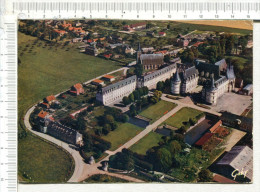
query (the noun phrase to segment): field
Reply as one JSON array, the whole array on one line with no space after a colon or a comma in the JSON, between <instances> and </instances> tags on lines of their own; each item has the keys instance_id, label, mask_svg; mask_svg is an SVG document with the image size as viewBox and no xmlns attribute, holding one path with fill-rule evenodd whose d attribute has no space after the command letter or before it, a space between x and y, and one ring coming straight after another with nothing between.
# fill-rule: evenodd
<instances>
[{"instance_id":1,"label":"field","mask_svg":"<svg viewBox=\"0 0 260 192\"><path fill-rule=\"evenodd\" d=\"M143 130L143 129L139 127L129 123L122 123L124 124L120 124L115 130L110 132L108 135L102 136L102 138L112 143L110 150L113 151L115 150L122 145L135 136Z\"/></svg>"},{"instance_id":2,"label":"field","mask_svg":"<svg viewBox=\"0 0 260 192\"><path fill-rule=\"evenodd\" d=\"M20 61L18 67L18 98L19 132L22 131L23 124L22 119L27 109L34 104L50 94L55 94L70 88L74 84L78 82L84 82L97 76L116 69L120 67L117 63L86 55L81 53L74 47L67 46L66 48L45 46L45 42L39 40L34 46L33 44L36 38L20 33L18 33L19 59ZM18 160L19 168L19 175L23 180L27 180L22 175L24 171L29 174L35 182L60 182L67 178L67 174L72 165L69 158L67 158L70 165L59 163L66 159L66 153L47 143L28 134L26 138L19 140L19 156ZM55 151L55 156L50 158L46 151L47 148L50 151ZM50 161L50 159L55 159L55 161ZM37 145L32 143L33 142L37 143ZM44 162L44 168L42 162Z\"/></svg>"},{"instance_id":3,"label":"field","mask_svg":"<svg viewBox=\"0 0 260 192\"><path fill-rule=\"evenodd\" d=\"M158 145L158 143L161 139L162 135L159 134L154 132L150 132L150 133L137 142L137 143L130 147L130 150L139 154L145 155L147 150L153 147Z\"/></svg>"},{"instance_id":4,"label":"field","mask_svg":"<svg viewBox=\"0 0 260 192\"><path fill-rule=\"evenodd\" d=\"M184 125L182 123L189 120L189 118L193 118L201 113L202 113L202 112L192 108L188 108L187 107L180 109L178 112L166 120L164 123L174 127L179 128Z\"/></svg>"},{"instance_id":5,"label":"field","mask_svg":"<svg viewBox=\"0 0 260 192\"><path fill-rule=\"evenodd\" d=\"M218 26L232 28L240 29L253 30L253 22L249 20L213 20L215 21L209 20L185 20L180 22L185 23L201 25Z\"/></svg>"},{"instance_id":6,"label":"field","mask_svg":"<svg viewBox=\"0 0 260 192\"><path fill-rule=\"evenodd\" d=\"M18 168L19 176L21 176L23 181L34 183L57 183L66 182L71 177L74 170L74 164L72 159L69 154L48 143L43 141L37 137L30 134L24 139L19 140L18 151Z\"/></svg>"},{"instance_id":7,"label":"field","mask_svg":"<svg viewBox=\"0 0 260 192\"><path fill-rule=\"evenodd\" d=\"M176 104L162 100L157 103L153 105L142 111L139 115L140 115L147 118L153 120L149 123L153 123L154 122L171 110L177 106Z\"/></svg>"},{"instance_id":8,"label":"field","mask_svg":"<svg viewBox=\"0 0 260 192\"><path fill-rule=\"evenodd\" d=\"M115 177L107 175L106 175L96 174L98 175L94 175L85 180L84 183L124 183L128 182L128 181Z\"/></svg>"}]
</instances>

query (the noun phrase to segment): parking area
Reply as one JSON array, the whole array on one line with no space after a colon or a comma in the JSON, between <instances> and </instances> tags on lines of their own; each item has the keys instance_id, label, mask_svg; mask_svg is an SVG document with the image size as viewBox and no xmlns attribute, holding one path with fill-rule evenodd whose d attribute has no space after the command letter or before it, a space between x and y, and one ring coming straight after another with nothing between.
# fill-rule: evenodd
<instances>
[{"instance_id":1,"label":"parking area","mask_svg":"<svg viewBox=\"0 0 260 192\"><path fill-rule=\"evenodd\" d=\"M252 97L250 96L241 95L234 93L226 93L218 99L217 104L216 106L212 106L211 109L216 111L218 112L222 111L226 111L230 112L234 114L241 115L246 108L252 103Z\"/></svg>"}]
</instances>

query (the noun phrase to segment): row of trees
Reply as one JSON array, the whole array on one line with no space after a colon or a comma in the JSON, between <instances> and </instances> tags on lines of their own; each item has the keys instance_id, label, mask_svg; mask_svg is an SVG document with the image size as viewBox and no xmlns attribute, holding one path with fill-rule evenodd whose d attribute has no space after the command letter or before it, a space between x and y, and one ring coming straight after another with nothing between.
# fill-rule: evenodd
<instances>
[{"instance_id":1,"label":"row of trees","mask_svg":"<svg viewBox=\"0 0 260 192\"><path fill-rule=\"evenodd\" d=\"M144 86L146 87L139 88L134 91L127 97L128 96L123 97L122 101L125 106L130 104L141 99L141 98L149 93L149 91L148 87Z\"/></svg>"}]
</instances>

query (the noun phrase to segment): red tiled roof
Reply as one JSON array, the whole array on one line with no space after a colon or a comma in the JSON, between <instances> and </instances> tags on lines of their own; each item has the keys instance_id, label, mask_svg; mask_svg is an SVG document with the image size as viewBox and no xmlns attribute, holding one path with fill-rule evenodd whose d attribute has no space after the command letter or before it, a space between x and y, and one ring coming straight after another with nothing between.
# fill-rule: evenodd
<instances>
[{"instance_id":1,"label":"red tiled roof","mask_svg":"<svg viewBox=\"0 0 260 192\"><path fill-rule=\"evenodd\" d=\"M167 33L164 32L159 32L159 35L163 35Z\"/></svg>"},{"instance_id":2,"label":"red tiled roof","mask_svg":"<svg viewBox=\"0 0 260 192\"><path fill-rule=\"evenodd\" d=\"M82 84L78 83L74 85L75 89L79 89L83 88Z\"/></svg>"},{"instance_id":3,"label":"red tiled roof","mask_svg":"<svg viewBox=\"0 0 260 192\"><path fill-rule=\"evenodd\" d=\"M141 23L137 23L133 24L130 25L131 28L145 25L147 24L144 22Z\"/></svg>"},{"instance_id":4,"label":"red tiled roof","mask_svg":"<svg viewBox=\"0 0 260 192\"><path fill-rule=\"evenodd\" d=\"M42 119L46 117L48 114L48 112L42 110L38 115L38 117L42 118Z\"/></svg>"},{"instance_id":5,"label":"red tiled roof","mask_svg":"<svg viewBox=\"0 0 260 192\"><path fill-rule=\"evenodd\" d=\"M51 96L47 96L46 99L48 102L56 99L54 95L49 95Z\"/></svg>"},{"instance_id":6,"label":"red tiled roof","mask_svg":"<svg viewBox=\"0 0 260 192\"><path fill-rule=\"evenodd\" d=\"M200 146L204 145L206 142L207 141L215 134L212 133L207 133L203 135L195 144L195 145Z\"/></svg>"},{"instance_id":7,"label":"red tiled roof","mask_svg":"<svg viewBox=\"0 0 260 192\"><path fill-rule=\"evenodd\" d=\"M205 43L203 42L195 42L197 43L193 44L193 46L198 47L199 45Z\"/></svg>"},{"instance_id":8,"label":"red tiled roof","mask_svg":"<svg viewBox=\"0 0 260 192\"><path fill-rule=\"evenodd\" d=\"M221 175L217 174L215 174L213 178L213 180L219 183L238 183L236 181L229 179Z\"/></svg>"},{"instance_id":9,"label":"red tiled roof","mask_svg":"<svg viewBox=\"0 0 260 192\"><path fill-rule=\"evenodd\" d=\"M110 79L111 79L116 77L109 75L105 75L102 77Z\"/></svg>"},{"instance_id":10,"label":"red tiled roof","mask_svg":"<svg viewBox=\"0 0 260 192\"><path fill-rule=\"evenodd\" d=\"M105 82L99 79L96 79L91 82L101 83Z\"/></svg>"},{"instance_id":11,"label":"red tiled roof","mask_svg":"<svg viewBox=\"0 0 260 192\"><path fill-rule=\"evenodd\" d=\"M220 119L215 125L210 128L210 132L213 133L215 132L218 127L222 124L222 122Z\"/></svg>"},{"instance_id":12,"label":"red tiled roof","mask_svg":"<svg viewBox=\"0 0 260 192\"><path fill-rule=\"evenodd\" d=\"M66 31L57 29L54 29L54 31L60 34L62 34L66 33Z\"/></svg>"}]
</instances>

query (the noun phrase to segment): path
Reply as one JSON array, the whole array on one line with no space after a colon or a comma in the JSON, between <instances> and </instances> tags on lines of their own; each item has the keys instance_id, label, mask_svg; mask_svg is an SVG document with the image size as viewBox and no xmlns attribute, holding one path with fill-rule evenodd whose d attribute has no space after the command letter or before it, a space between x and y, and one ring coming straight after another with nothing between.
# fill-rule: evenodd
<instances>
[{"instance_id":1,"label":"path","mask_svg":"<svg viewBox=\"0 0 260 192\"><path fill-rule=\"evenodd\" d=\"M177 100L171 99L166 97L166 94L163 94L161 98L163 100L174 103L180 105L184 107L188 107L196 109L202 111L213 114L218 116L222 116L220 115L222 114L215 111L210 109L206 109L193 104L184 103Z\"/></svg>"}]
</instances>

